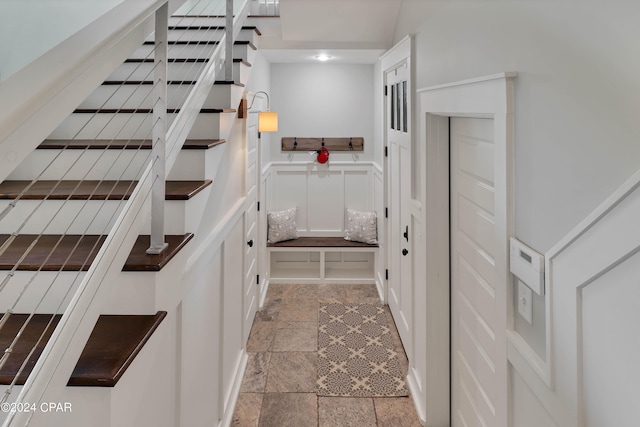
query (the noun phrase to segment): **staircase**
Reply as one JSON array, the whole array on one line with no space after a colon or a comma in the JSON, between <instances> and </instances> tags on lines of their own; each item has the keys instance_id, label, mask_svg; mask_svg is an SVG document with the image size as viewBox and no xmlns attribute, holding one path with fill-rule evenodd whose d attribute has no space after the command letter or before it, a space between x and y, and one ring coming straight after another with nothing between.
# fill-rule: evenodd
<instances>
[{"instance_id":1,"label":"staircase","mask_svg":"<svg viewBox=\"0 0 640 427\"><path fill-rule=\"evenodd\" d=\"M22 391L23 404L37 402L31 415L0 413L2 425L115 426L229 425L243 368L241 336L228 338L222 330L223 323L240 317L224 307L228 295L203 301L198 289L209 292L207 284L189 277L203 262L202 252L233 206L241 205L244 172L239 161L246 139L246 121L238 119L236 109L243 97L260 33L256 27L243 26L233 46L233 79L220 78L221 70L214 64L224 27L225 17L180 15L169 17L167 76L167 129L170 133L185 116L179 114L195 91L207 94L184 141L174 151L168 146L165 192L165 240L169 247L159 255L146 254L152 232L150 219L144 212L149 209L152 119L154 82L153 35L133 53L0 183L0 251L0 312L5 313L0 329L0 347L13 349L0 369L0 394L11 389L7 402L11 405ZM221 323L211 345L219 352L219 360L188 360L196 333L187 329L200 312L208 314L220 310ZM209 365L216 365L209 406L200 406L201 415L193 412L186 383L194 370L201 370L207 378ZM48 369L42 354L72 368L56 370L40 382L28 376ZM88 336L75 351L73 341L59 352L54 343L83 333ZM55 383L62 374L64 387L39 389L41 384ZM203 90L208 71L215 71L215 83ZM73 313L85 298L89 300L83 314ZM203 302L196 314L187 314L190 306ZM51 402L60 403L56 412L46 410ZM223 238L235 231L217 232ZM105 262L108 252L113 252L112 261ZM223 348L229 340L239 344Z\"/></svg>"}]
</instances>

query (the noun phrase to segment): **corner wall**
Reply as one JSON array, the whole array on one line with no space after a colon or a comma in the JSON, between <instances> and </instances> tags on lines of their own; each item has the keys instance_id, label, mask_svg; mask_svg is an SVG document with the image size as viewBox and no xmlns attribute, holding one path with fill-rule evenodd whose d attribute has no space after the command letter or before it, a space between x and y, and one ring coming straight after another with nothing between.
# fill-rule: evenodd
<instances>
[{"instance_id":1,"label":"corner wall","mask_svg":"<svg viewBox=\"0 0 640 427\"><path fill-rule=\"evenodd\" d=\"M448 2L404 0L395 35L396 42L411 33L416 33L416 88L424 87L507 71L517 71L516 90L515 157L515 224L517 237L538 251L545 252L609 195L638 168L640 152L640 123L637 119L637 101L640 97L640 56L636 53L640 30L637 23L640 14L640 4L619 0L609 2L537 1L458 1Z\"/></svg>"},{"instance_id":2,"label":"corner wall","mask_svg":"<svg viewBox=\"0 0 640 427\"><path fill-rule=\"evenodd\" d=\"M305 152L293 154L280 152L280 142L282 137L337 137L362 136L365 140L364 152L331 152L330 161L373 161L374 126L373 65L347 64L286 64L274 63L271 67L272 110L279 112L279 131L271 135L270 153L272 162L310 162L316 158Z\"/></svg>"}]
</instances>

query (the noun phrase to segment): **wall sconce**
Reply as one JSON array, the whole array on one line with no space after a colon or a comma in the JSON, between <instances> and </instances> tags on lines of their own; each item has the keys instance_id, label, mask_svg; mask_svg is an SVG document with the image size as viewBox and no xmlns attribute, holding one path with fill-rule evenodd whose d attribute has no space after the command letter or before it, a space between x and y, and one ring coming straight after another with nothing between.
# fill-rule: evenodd
<instances>
[{"instance_id":1,"label":"wall sconce","mask_svg":"<svg viewBox=\"0 0 640 427\"><path fill-rule=\"evenodd\" d=\"M251 104L248 108L250 110L253 106L255 99L259 94L263 94L267 99L267 110L263 112L258 112L258 132L278 132L278 113L270 111L270 101L269 96L266 92L262 91L257 91L253 96Z\"/></svg>"}]
</instances>

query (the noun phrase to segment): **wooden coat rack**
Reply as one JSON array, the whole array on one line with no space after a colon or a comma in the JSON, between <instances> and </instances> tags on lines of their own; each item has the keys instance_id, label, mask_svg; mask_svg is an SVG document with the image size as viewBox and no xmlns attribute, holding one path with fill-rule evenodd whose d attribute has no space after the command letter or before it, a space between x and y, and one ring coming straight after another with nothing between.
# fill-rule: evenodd
<instances>
[{"instance_id":1,"label":"wooden coat rack","mask_svg":"<svg viewBox=\"0 0 640 427\"><path fill-rule=\"evenodd\" d=\"M364 137L282 137L281 147L282 151L299 151L303 152L320 150L323 145L330 151L364 151Z\"/></svg>"}]
</instances>

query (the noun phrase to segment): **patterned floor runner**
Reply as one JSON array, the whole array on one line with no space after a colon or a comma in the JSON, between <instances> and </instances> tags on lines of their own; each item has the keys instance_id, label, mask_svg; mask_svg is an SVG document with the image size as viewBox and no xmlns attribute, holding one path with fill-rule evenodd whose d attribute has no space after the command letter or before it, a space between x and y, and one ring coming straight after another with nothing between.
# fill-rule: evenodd
<instances>
[{"instance_id":1,"label":"patterned floor runner","mask_svg":"<svg viewBox=\"0 0 640 427\"><path fill-rule=\"evenodd\" d=\"M408 392L404 380L406 373L402 369L396 352L383 306L371 304L320 303L319 312L318 353L318 370L317 395L322 396L372 397L406 396Z\"/></svg>"}]
</instances>

